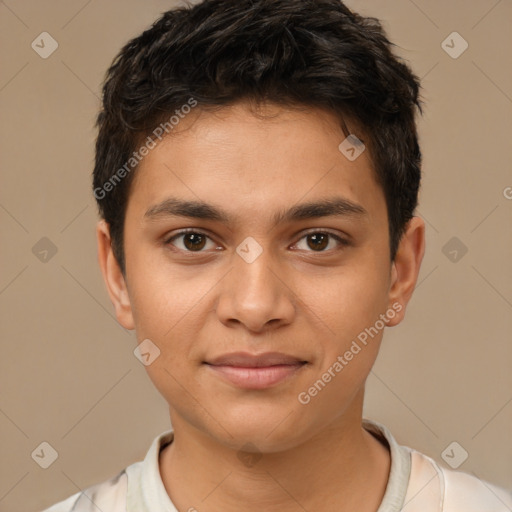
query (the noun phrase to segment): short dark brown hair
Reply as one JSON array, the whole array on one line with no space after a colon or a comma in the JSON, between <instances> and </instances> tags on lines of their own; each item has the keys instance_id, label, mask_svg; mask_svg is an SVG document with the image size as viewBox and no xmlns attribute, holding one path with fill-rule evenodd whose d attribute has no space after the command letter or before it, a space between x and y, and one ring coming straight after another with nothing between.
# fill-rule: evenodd
<instances>
[{"instance_id":1,"label":"short dark brown hair","mask_svg":"<svg viewBox=\"0 0 512 512\"><path fill-rule=\"evenodd\" d=\"M124 46L108 70L103 88L103 104L97 120L98 132L93 180L93 188L101 216L109 223L114 254L123 272L125 268L123 245L124 219L136 162L134 155L143 141L155 140L156 129L193 100L199 109L220 108L240 101L269 102L285 106L321 107L337 115L343 128L347 119L359 126L373 163L375 178L385 194L389 221L390 257L394 259L402 235L416 208L421 175L421 157L415 121L417 111L421 112L418 79L404 62L392 52L392 46L377 19L357 15L338 0L205 0L201 3L167 11L149 28Z\"/></svg>"}]
</instances>

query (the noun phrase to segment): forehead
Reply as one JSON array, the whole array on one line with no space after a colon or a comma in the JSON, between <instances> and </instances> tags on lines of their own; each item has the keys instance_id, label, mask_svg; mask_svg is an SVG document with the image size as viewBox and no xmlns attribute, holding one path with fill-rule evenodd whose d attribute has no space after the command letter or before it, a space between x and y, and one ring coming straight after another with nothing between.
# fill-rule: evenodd
<instances>
[{"instance_id":1,"label":"forehead","mask_svg":"<svg viewBox=\"0 0 512 512\"><path fill-rule=\"evenodd\" d=\"M350 158L354 153L346 153L347 142L338 118L334 114L318 109L292 110L271 104L254 111L248 104L241 103L210 112L199 108L182 119L176 129L146 155L139 165L131 187L128 210L140 217L169 198L180 197L187 200L215 205L233 220L244 215L253 222L268 212L269 222L279 216L283 206L291 206L302 202L311 203L320 198L339 196L367 211L369 219L386 213L383 193L375 179L370 156L366 149L355 159Z\"/></svg>"}]
</instances>

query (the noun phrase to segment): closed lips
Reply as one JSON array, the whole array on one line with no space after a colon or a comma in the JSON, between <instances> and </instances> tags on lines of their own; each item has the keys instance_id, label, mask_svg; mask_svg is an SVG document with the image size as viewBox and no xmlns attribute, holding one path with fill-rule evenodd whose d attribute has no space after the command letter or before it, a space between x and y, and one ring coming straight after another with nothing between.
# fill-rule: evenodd
<instances>
[{"instance_id":1,"label":"closed lips","mask_svg":"<svg viewBox=\"0 0 512 512\"><path fill-rule=\"evenodd\" d=\"M244 368L261 368L266 367L287 365L288 366L295 366L307 363L308 362L297 357L275 352L270 352L257 355L246 353L238 352L236 353L225 354L206 361L204 363L214 366L230 366Z\"/></svg>"}]
</instances>

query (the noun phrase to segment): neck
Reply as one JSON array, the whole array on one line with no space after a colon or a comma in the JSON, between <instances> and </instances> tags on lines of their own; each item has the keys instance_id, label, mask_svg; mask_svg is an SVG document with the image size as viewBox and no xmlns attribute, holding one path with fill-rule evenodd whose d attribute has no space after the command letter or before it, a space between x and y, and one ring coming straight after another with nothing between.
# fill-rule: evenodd
<instances>
[{"instance_id":1,"label":"neck","mask_svg":"<svg viewBox=\"0 0 512 512\"><path fill-rule=\"evenodd\" d=\"M317 435L298 446L285 451L261 454L241 460L237 452L173 417L174 439L160 454L160 470L165 488L171 499L179 510L199 510L203 512L222 510L226 512L239 511L241 502L245 511L291 512L301 510L324 510L376 512L383 498L390 470L390 456L387 448L361 427L361 414L352 414L351 418L344 416Z\"/></svg>"}]
</instances>

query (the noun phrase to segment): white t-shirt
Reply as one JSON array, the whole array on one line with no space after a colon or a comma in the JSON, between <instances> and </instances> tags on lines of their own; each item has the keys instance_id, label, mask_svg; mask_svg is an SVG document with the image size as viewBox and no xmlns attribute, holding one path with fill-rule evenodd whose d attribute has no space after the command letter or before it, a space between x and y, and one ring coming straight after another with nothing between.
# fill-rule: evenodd
<instances>
[{"instance_id":1,"label":"white t-shirt","mask_svg":"<svg viewBox=\"0 0 512 512\"><path fill-rule=\"evenodd\" d=\"M363 420L363 427L389 446L391 457L391 469L385 494L377 512L512 512L512 492L508 492L468 474L442 468L430 458L410 448L398 445L388 429L378 423L368 420ZM139 512L178 512L166 491L159 470L159 452L173 440L173 430L161 434L155 438L144 460L130 465L109 481L90 487L47 509L43 512ZM193 504L189 510L194 510Z\"/></svg>"}]
</instances>

